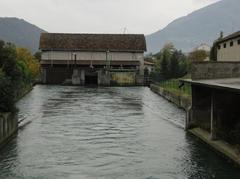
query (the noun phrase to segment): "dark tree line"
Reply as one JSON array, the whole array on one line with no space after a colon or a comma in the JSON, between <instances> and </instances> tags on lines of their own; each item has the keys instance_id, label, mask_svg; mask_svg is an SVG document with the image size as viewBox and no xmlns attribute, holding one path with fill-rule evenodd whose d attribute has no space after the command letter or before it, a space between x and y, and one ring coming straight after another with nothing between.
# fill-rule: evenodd
<instances>
[{"instance_id":1,"label":"dark tree line","mask_svg":"<svg viewBox=\"0 0 240 179\"><path fill-rule=\"evenodd\" d=\"M13 112L16 110L14 104L19 94L24 87L31 84L31 82L38 72L39 68L37 60L31 56L31 54L25 49L17 49L13 44L9 43L5 43L4 41L0 41L0 112Z\"/></svg>"},{"instance_id":2,"label":"dark tree line","mask_svg":"<svg viewBox=\"0 0 240 179\"><path fill-rule=\"evenodd\" d=\"M188 73L189 65L189 63L187 57L179 50L175 49L173 45L170 43L168 44L166 44L162 50L158 53L155 56L156 60L155 61L155 74L153 74L155 80L164 80L174 78L178 78L182 77Z\"/></svg>"}]
</instances>

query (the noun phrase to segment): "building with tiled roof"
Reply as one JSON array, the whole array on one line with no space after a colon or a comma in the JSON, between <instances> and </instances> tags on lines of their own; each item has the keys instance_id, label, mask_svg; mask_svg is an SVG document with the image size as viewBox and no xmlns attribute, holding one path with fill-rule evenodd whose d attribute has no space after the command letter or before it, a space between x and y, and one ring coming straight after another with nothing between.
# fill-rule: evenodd
<instances>
[{"instance_id":1,"label":"building with tiled roof","mask_svg":"<svg viewBox=\"0 0 240 179\"><path fill-rule=\"evenodd\" d=\"M240 31L239 31L222 38L216 41L217 47L217 61L240 61Z\"/></svg>"},{"instance_id":2,"label":"building with tiled roof","mask_svg":"<svg viewBox=\"0 0 240 179\"><path fill-rule=\"evenodd\" d=\"M42 53L41 62L43 83L53 83L60 84L72 81L73 84L78 84L95 83L100 85L114 81L108 77L103 76L106 70L111 71L117 70L122 72L121 75L124 75L123 71L130 71L134 72L134 78L138 74L143 75L144 71L144 53L146 50L146 43L144 35L134 34L77 34L55 33L42 33L40 39L40 43L39 48Z\"/></svg>"}]
</instances>

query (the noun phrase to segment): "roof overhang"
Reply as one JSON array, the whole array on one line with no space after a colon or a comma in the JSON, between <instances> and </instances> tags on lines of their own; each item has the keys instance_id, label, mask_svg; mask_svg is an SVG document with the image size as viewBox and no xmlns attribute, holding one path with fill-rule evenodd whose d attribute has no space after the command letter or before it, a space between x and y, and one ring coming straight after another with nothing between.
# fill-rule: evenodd
<instances>
[{"instance_id":1,"label":"roof overhang","mask_svg":"<svg viewBox=\"0 0 240 179\"><path fill-rule=\"evenodd\" d=\"M43 52L55 51L58 52L122 52L137 53L144 53L144 51L142 50L124 50L110 49L112 50L106 49L38 49L41 50Z\"/></svg>"},{"instance_id":2,"label":"roof overhang","mask_svg":"<svg viewBox=\"0 0 240 179\"><path fill-rule=\"evenodd\" d=\"M217 79L199 80L185 79L179 80L184 83L188 83L192 85L200 86L214 89L218 89L230 91L240 93L240 78L226 78L222 79Z\"/></svg>"}]
</instances>

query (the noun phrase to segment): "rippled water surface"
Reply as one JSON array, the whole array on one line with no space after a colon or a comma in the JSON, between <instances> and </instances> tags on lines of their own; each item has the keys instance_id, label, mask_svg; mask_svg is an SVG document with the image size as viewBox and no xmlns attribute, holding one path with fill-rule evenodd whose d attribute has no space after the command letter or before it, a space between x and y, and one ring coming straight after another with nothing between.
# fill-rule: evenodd
<instances>
[{"instance_id":1,"label":"rippled water surface","mask_svg":"<svg viewBox=\"0 0 240 179\"><path fill-rule=\"evenodd\" d=\"M153 179L203 179L212 178L223 179L240 178L240 170L213 152L194 137L184 132L183 127L185 115L183 111L177 108L172 104L152 92L147 88L140 87L128 88L95 88L52 86L36 86L33 91L21 100L18 104L20 110L18 119L25 119L23 125L18 134L5 148L0 151L0 178L72 178L76 179L107 178L121 178L132 179L136 178Z\"/></svg>"}]
</instances>

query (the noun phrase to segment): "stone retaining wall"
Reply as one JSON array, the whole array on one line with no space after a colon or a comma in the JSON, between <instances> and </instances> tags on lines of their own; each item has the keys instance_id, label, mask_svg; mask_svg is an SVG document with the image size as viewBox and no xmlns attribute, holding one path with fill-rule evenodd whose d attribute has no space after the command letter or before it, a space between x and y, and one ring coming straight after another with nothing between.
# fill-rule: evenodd
<instances>
[{"instance_id":1,"label":"stone retaining wall","mask_svg":"<svg viewBox=\"0 0 240 179\"><path fill-rule=\"evenodd\" d=\"M196 62L192 63L191 74L191 76L193 80L208 79L212 79L231 78L236 78L240 77L240 62L232 62L228 61L230 62Z\"/></svg>"}]
</instances>

